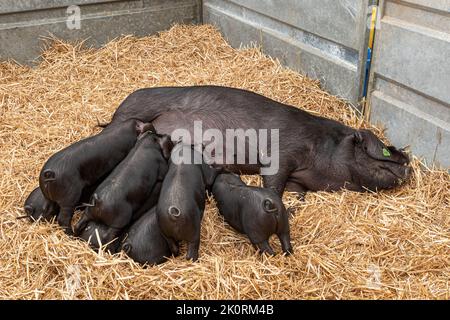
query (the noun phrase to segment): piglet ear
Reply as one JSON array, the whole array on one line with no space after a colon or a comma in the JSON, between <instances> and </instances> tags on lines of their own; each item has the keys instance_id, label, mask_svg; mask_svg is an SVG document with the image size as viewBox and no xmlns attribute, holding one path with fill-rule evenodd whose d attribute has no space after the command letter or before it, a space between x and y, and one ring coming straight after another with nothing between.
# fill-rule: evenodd
<instances>
[{"instance_id":1,"label":"piglet ear","mask_svg":"<svg viewBox=\"0 0 450 320\"><path fill-rule=\"evenodd\" d=\"M362 135L360 131L358 130L354 132L353 137L354 142L358 144L362 143L363 141L364 140Z\"/></svg>"},{"instance_id":2,"label":"piglet ear","mask_svg":"<svg viewBox=\"0 0 450 320\"><path fill-rule=\"evenodd\" d=\"M202 171L204 180L208 188L212 187L216 178L220 173L221 169L214 168L213 166L206 163L203 163L202 166Z\"/></svg>"},{"instance_id":3,"label":"piglet ear","mask_svg":"<svg viewBox=\"0 0 450 320\"><path fill-rule=\"evenodd\" d=\"M168 160L171 154L172 148L173 150L174 145L172 141L170 136L166 135L162 135L158 137L158 142L161 148L162 153L164 158L167 160Z\"/></svg>"},{"instance_id":4,"label":"piglet ear","mask_svg":"<svg viewBox=\"0 0 450 320\"><path fill-rule=\"evenodd\" d=\"M145 132L150 131L156 133L156 129L154 128L153 124L149 122L147 123L145 123L139 120L136 120L136 130L138 134L139 135Z\"/></svg>"}]
</instances>

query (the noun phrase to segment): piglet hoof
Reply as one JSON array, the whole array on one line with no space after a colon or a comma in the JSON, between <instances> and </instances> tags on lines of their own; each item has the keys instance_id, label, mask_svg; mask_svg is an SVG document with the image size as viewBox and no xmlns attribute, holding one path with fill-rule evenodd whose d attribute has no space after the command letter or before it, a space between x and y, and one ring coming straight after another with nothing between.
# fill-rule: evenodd
<instances>
[{"instance_id":1,"label":"piglet hoof","mask_svg":"<svg viewBox=\"0 0 450 320\"><path fill-rule=\"evenodd\" d=\"M306 196L306 192L298 192L296 195L297 199L301 202L305 202Z\"/></svg>"},{"instance_id":2,"label":"piglet hoof","mask_svg":"<svg viewBox=\"0 0 450 320\"><path fill-rule=\"evenodd\" d=\"M68 222L63 219L60 219L58 216L58 223L63 229L66 234L71 236L75 234L74 233L71 226L70 221L70 219Z\"/></svg>"},{"instance_id":3,"label":"piglet hoof","mask_svg":"<svg viewBox=\"0 0 450 320\"><path fill-rule=\"evenodd\" d=\"M191 260L194 262L198 260L198 252L199 244L196 240L195 242L190 242L188 245L188 249L186 257L187 260Z\"/></svg>"},{"instance_id":4,"label":"piglet hoof","mask_svg":"<svg viewBox=\"0 0 450 320\"><path fill-rule=\"evenodd\" d=\"M178 243L174 240L170 238L166 238L167 242L169 246L169 248L173 256L176 257L179 255L179 247Z\"/></svg>"},{"instance_id":5,"label":"piglet hoof","mask_svg":"<svg viewBox=\"0 0 450 320\"><path fill-rule=\"evenodd\" d=\"M256 245L259 250L260 254L267 254L271 256L275 256L275 253L272 248L269 244L268 241L263 241L263 242L256 244Z\"/></svg>"},{"instance_id":6,"label":"piglet hoof","mask_svg":"<svg viewBox=\"0 0 450 320\"><path fill-rule=\"evenodd\" d=\"M69 236L73 236L74 234L73 230L72 230L71 226L67 227L63 227L64 232Z\"/></svg>"},{"instance_id":7,"label":"piglet hoof","mask_svg":"<svg viewBox=\"0 0 450 320\"><path fill-rule=\"evenodd\" d=\"M195 254L191 255L187 254L186 256L186 260L194 262L198 261L198 254Z\"/></svg>"},{"instance_id":8,"label":"piglet hoof","mask_svg":"<svg viewBox=\"0 0 450 320\"><path fill-rule=\"evenodd\" d=\"M294 253L292 248L290 248L286 250L283 250L284 254L286 257L292 255Z\"/></svg>"}]
</instances>

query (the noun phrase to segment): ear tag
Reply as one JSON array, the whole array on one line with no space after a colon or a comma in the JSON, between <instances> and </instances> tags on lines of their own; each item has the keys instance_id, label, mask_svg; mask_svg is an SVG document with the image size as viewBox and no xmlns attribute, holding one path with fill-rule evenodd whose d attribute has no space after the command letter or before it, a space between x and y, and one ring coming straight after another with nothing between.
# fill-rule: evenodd
<instances>
[{"instance_id":1,"label":"ear tag","mask_svg":"<svg viewBox=\"0 0 450 320\"><path fill-rule=\"evenodd\" d=\"M388 149L384 148L382 149L383 153L383 156L388 157L392 156L391 155L390 151Z\"/></svg>"}]
</instances>

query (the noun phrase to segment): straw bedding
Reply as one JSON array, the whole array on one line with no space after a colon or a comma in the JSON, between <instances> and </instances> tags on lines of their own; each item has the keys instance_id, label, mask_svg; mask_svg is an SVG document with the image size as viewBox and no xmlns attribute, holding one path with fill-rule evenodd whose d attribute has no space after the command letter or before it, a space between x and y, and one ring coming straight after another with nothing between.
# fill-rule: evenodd
<instances>
[{"instance_id":1,"label":"straw bedding","mask_svg":"<svg viewBox=\"0 0 450 320\"><path fill-rule=\"evenodd\" d=\"M305 202L299 202L292 194L284 193L285 205L294 207L296 213L290 219L294 256L267 257L257 255L245 237L234 232L219 215L212 199L208 202L203 221L199 263L186 262L183 254L160 266L144 268L121 254L113 256L103 252L94 252L84 242L69 238L55 225L14 219L22 213L22 204L29 192L36 186L39 170L48 157L68 144L98 132L97 121L107 122L118 105L128 94L138 88L171 85L217 84L248 89L285 103L338 120L357 128L368 126L342 101L321 90L318 83L283 67L277 62L265 56L256 48L232 49L215 28L206 26L177 26L156 36L140 38L128 36L117 39L98 49L86 49L80 44L73 45L54 39L49 39L40 64L31 69L11 62L0 63L0 298L13 299L169 299L173 298L302 299L356 299L450 298L450 181L448 172L424 167L416 158L413 164L415 177L405 186L395 190L363 194L346 191L331 193L321 192L308 194ZM260 184L260 177L246 177L247 183ZM277 251L282 252L275 238L271 242ZM383 131L373 128L381 136Z\"/></svg>"}]
</instances>

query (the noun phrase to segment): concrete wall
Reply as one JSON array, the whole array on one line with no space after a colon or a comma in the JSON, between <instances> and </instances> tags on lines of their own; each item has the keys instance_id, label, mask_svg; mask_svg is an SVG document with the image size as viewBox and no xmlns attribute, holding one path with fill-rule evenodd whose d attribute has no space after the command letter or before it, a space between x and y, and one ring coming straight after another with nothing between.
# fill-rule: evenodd
<instances>
[{"instance_id":1,"label":"concrete wall","mask_svg":"<svg viewBox=\"0 0 450 320\"><path fill-rule=\"evenodd\" d=\"M371 79L373 91L370 96L371 121L384 125L387 129L387 135L396 145L411 145L413 153L424 158L430 164L434 162L445 168L450 168L450 0L411 0L395 1L381 1L382 17L376 34L374 56Z\"/></svg>"},{"instance_id":2,"label":"concrete wall","mask_svg":"<svg viewBox=\"0 0 450 320\"><path fill-rule=\"evenodd\" d=\"M167 29L174 23L198 23L201 19L201 0L0 0L0 60L12 58L21 63L27 63L39 56L40 48L40 37L52 34L59 38L70 40L88 39L86 43L90 45L98 46L122 34L132 34L143 36ZM81 13L80 29L69 29L66 23L68 15L66 11L69 5L79 5Z\"/></svg>"},{"instance_id":3,"label":"concrete wall","mask_svg":"<svg viewBox=\"0 0 450 320\"><path fill-rule=\"evenodd\" d=\"M367 14L370 0L289 0L277 1L269 0L203 0L203 19L205 23L211 23L218 26L231 45L236 47L253 43L261 45L264 52L274 57L279 58L281 62L294 70L316 79L320 79L324 88L332 93L355 103L359 100L361 92L363 70L367 44Z\"/></svg>"}]
</instances>

